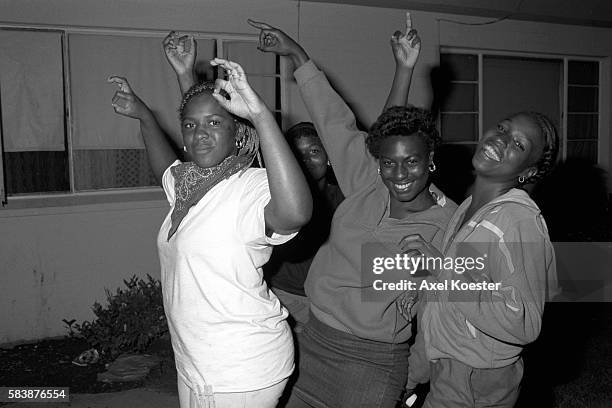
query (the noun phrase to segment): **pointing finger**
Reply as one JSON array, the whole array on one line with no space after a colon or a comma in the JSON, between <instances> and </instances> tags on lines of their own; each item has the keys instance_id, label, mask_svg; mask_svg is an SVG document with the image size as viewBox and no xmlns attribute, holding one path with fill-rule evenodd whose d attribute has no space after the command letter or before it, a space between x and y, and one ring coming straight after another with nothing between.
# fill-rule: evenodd
<instances>
[{"instance_id":1,"label":"pointing finger","mask_svg":"<svg viewBox=\"0 0 612 408\"><path fill-rule=\"evenodd\" d=\"M275 28L271 26L266 23L262 22L258 22L250 19L247 19L248 24L254 27L263 30L265 29L270 30Z\"/></svg>"}]
</instances>

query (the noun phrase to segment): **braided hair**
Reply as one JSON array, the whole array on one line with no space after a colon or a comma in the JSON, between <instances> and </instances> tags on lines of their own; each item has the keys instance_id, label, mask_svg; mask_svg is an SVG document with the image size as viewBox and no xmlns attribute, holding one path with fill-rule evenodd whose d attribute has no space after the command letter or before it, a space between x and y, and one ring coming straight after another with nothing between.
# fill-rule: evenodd
<instances>
[{"instance_id":1,"label":"braided hair","mask_svg":"<svg viewBox=\"0 0 612 408\"><path fill-rule=\"evenodd\" d=\"M376 158L380 158L380 149L383 141L389 137L398 136L406 136L417 135L427 146L428 153L435 151L441 142L441 139L435 125L436 123L430 111L412 106L395 106L386 109L371 127L366 139L366 145L370 153Z\"/></svg>"},{"instance_id":2,"label":"braided hair","mask_svg":"<svg viewBox=\"0 0 612 408\"><path fill-rule=\"evenodd\" d=\"M184 94L179 107L179 117L181 121L184 119L184 110L187 104L194 98L202 94L207 93L212 94L215 88L214 82L208 81L195 84L188 89ZM219 92L225 97L227 97L227 93L223 90Z\"/></svg>"},{"instance_id":3,"label":"braided hair","mask_svg":"<svg viewBox=\"0 0 612 408\"><path fill-rule=\"evenodd\" d=\"M527 178L522 184L532 184L537 182L550 173L556 162L559 145L559 140L557 131L551 120L546 116L538 112L528 111L524 111L511 116L518 116L523 115L529 117L538 127L544 140L544 147L541 155L535 165L537 172L532 176Z\"/></svg>"}]
</instances>

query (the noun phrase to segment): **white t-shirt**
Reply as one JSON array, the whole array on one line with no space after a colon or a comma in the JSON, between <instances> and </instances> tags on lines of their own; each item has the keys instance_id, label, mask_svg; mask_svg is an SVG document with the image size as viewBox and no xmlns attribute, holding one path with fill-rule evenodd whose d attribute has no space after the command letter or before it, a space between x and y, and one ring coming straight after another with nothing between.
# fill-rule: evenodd
<instances>
[{"instance_id":1,"label":"white t-shirt","mask_svg":"<svg viewBox=\"0 0 612 408\"><path fill-rule=\"evenodd\" d=\"M169 325L178 373L189 387L198 392L205 385L213 386L213 392L241 392L257 390L276 384L289 376L294 368L293 339L286 320L287 312L264 282L261 268L269 259L273 245L281 244L291 239L296 234L265 236L264 208L271 198L265 169L250 168L218 183L187 213L173 237L168 242L167 237L171 222L171 214L175 201L174 178L169 168L181 163L177 161L164 172L162 184L172 208L162 224L157 240L160 259L164 306Z\"/></svg>"}]
</instances>

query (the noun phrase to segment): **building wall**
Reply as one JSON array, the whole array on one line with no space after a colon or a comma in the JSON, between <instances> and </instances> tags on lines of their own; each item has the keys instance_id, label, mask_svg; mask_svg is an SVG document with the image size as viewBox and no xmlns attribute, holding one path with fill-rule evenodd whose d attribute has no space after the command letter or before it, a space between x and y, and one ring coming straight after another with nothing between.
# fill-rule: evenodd
<instances>
[{"instance_id":1,"label":"building wall","mask_svg":"<svg viewBox=\"0 0 612 408\"><path fill-rule=\"evenodd\" d=\"M0 337L0 344L65 334L63 319L92 319L92 302L105 300L104 289L122 286L122 280L134 274L159 276L159 265L155 245L157 230L169 207L163 198L140 200L138 194L128 194L122 199L107 200L102 193L98 204L75 197L69 205L25 199L19 200L20 209L0 207ZM5 0L0 3L0 24L149 29L257 34L246 22L247 17L263 21L282 28L300 41L312 57L329 76L365 125L371 124L379 113L386 98L394 66L388 39L395 30L404 28L404 14L402 10L283 0L104 0ZM470 21L469 17L413 12L413 21L422 38L423 46L413 80L410 101L416 105L427 106L432 102L428 71L438 63L439 46L607 57L602 74L602 112L610 112L611 79L609 58L612 54L612 30L529 22L507 21L487 26L463 26L437 20L441 18ZM289 81L285 95L286 124L308 119L294 84ZM608 136L601 141L602 162L608 166L611 149ZM610 135L610 115L603 114L601 126L603 135Z\"/></svg>"}]
</instances>

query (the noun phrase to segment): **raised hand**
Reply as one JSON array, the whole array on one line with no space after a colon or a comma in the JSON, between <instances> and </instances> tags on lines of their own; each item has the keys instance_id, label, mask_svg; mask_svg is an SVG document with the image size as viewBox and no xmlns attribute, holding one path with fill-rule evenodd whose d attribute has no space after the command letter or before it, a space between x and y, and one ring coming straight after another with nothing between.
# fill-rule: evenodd
<instances>
[{"instance_id":1,"label":"raised hand","mask_svg":"<svg viewBox=\"0 0 612 408\"><path fill-rule=\"evenodd\" d=\"M308 56L302 47L298 43L285 33L282 31L265 23L248 19L247 21L251 26L260 30L258 46L257 48L264 52L272 52L278 55L290 57L297 68L308 60Z\"/></svg>"},{"instance_id":2,"label":"raised hand","mask_svg":"<svg viewBox=\"0 0 612 408\"><path fill-rule=\"evenodd\" d=\"M218 66L224 69L228 76L228 80L218 79L215 82L215 88L213 96L221 106L231 113L238 116L252 121L256 117L267 110L265 104L249 84L243 69L238 63L218 58L214 58L210 63L214 66ZM220 93L221 89L229 94L229 99L227 99Z\"/></svg>"},{"instance_id":3,"label":"raised hand","mask_svg":"<svg viewBox=\"0 0 612 408\"><path fill-rule=\"evenodd\" d=\"M163 48L167 59L175 72L179 75L192 72L195 62L197 51L197 45L195 39L190 35L181 36L173 30L165 38L163 41Z\"/></svg>"},{"instance_id":4,"label":"raised hand","mask_svg":"<svg viewBox=\"0 0 612 408\"><path fill-rule=\"evenodd\" d=\"M397 65L408 68L413 68L417 61L421 46L421 40L418 35L417 30L412 28L412 23L410 13L406 11L406 32L404 33L398 30L392 36L390 40L392 51Z\"/></svg>"},{"instance_id":5,"label":"raised hand","mask_svg":"<svg viewBox=\"0 0 612 408\"><path fill-rule=\"evenodd\" d=\"M114 95L112 99L112 106L117 114L137 119L142 119L145 113L149 111L148 107L142 101L133 91L125 78L117 76L110 76L106 82L118 84L119 88Z\"/></svg>"}]
</instances>

